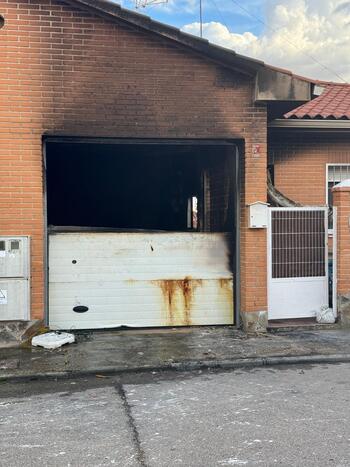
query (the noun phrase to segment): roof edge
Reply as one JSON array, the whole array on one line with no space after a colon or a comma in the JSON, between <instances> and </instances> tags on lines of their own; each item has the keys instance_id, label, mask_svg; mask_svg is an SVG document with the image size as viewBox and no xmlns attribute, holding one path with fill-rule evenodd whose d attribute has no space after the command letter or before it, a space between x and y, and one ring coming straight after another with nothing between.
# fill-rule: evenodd
<instances>
[{"instance_id":1,"label":"roof edge","mask_svg":"<svg viewBox=\"0 0 350 467\"><path fill-rule=\"evenodd\" d=\"M271 121L268 125L269 128L276 129L330 129L343 130L350 129L350 120L322 119L323 120L305 119L276 119Z\"/></svg>"}]
</instances>

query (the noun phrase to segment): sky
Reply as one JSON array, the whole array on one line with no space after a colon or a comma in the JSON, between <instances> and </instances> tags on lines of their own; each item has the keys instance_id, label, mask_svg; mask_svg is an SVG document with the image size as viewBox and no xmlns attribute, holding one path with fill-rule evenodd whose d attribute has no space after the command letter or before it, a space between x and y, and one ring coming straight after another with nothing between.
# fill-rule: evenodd
<instances>
[{"instance_id":1,"label":"sky","mask_svg":"<svg viewBox=\"0 0 350 467\"><path fill-rule=\"evenodd\" d=\"M212 42L234 50L239 53L262 60L269 64L289 69L295 73L314 78L340 82L343 81L350 82L350 0L202 0L203 8L203 36ZM153 5L137 10L155 19L177 27L191 34L199 35L199 0L168 0L166 4ZM117 0L124 7L134 9L134 0Z\"/></svg>"}]
</instances>

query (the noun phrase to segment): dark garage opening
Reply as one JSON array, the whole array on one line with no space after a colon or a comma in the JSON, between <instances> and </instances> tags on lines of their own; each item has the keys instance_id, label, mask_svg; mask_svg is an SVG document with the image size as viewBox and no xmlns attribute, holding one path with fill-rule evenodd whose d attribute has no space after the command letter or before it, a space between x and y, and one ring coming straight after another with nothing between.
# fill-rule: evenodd
<instances>
[{"instance_id":1,"label":"dark garage opening","mask_svg":"<svg viewBox=\"0 0 350 467\"><path fill-rule=\"evenodd\" d=\"M49 227L64 228L70 227L118 229L130 231L136 230L169 231L232 232L234 228L236 187L235 176L234 149L232 145L215 145L115 144L102 144L90 142L46 142L47 189L47 214Z\"/></svg>"}]
</instances>

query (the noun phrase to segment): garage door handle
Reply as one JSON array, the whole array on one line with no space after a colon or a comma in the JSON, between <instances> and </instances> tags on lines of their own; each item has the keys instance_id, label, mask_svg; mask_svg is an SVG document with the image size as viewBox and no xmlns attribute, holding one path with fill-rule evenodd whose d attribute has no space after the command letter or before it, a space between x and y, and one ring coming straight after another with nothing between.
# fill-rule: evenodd
<instances>
[{"instance_id":1,"label":"garage door handle","mask_svg":"<svg viewBox=\"0 0 350 467\"><path fill-rule=\"evenodd\" d=\"M84 306L75 306L73 309L74 312L79 313L84 313L88 311L89 309L88 307Z\"/></svg>"}]
</instances>

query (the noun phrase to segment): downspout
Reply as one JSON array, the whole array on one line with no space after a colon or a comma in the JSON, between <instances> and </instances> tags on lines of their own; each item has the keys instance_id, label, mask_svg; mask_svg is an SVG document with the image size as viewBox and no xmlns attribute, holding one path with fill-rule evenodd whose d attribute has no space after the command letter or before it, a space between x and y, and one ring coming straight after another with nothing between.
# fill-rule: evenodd
<instances>
[{"instance_id":1,"label":"downspout","mask_svg":"<svg viewBox=\"0 0 350 467\"><path fill-rule=\"evenodd\" d=\"M234 296L234 323L236 328L240 328L240 308L241 304L240 289L241 276L240 271L241 264L240 263L240 201L241 190L240 181L240 152L238 147L236 144L235 149L235 225L235 234L234 238L235 244L235 254L234 275L235 279Z\"/></svg>"}]
</instances>

